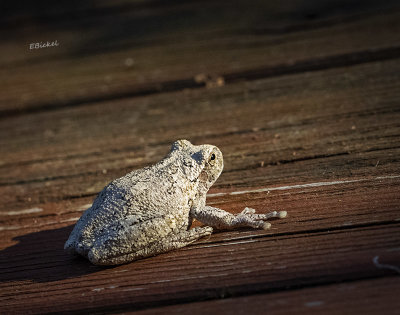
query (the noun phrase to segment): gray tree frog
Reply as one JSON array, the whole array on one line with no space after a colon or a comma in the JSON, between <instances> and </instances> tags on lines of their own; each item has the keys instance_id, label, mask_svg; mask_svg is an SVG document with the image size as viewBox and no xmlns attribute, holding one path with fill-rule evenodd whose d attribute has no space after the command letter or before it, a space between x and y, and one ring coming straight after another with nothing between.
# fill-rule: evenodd
<instances>
[{"instance_id":1,"label":"gray tree frog","mask_svg":"<svg viewBox=\"0 0 400 315\"><path fill-rule=\"evenodd\" d=\"M107 185L99 194L90 208L86 210L78 221L65 244L65 249L88 258L95 265L112 265L125 263L142 258L155 255L186 246L202 237L210 235L214 228L227 229L246 226L266 229L270 228L270 223L264 221L271 217L286 218L286 211L274 212L266 214L256 214L254 209L246 208L237 215L206 205L206 194L223 170L223 159L221 151L214 145L192 145L187 139L174 142L168 155L155 165L131 172ZM190 228L194 218L209 226Z\"/></svg>"}]
</instances>

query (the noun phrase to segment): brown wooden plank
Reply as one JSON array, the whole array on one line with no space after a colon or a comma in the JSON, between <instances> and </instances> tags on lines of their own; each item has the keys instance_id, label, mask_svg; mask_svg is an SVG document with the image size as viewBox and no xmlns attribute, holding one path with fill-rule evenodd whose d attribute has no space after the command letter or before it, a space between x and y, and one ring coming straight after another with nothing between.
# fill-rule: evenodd
<instances>
[{"instance_id":1,"label":"brown wooden plank","mask_svg":"<svg viewBox=\"0 0 400 315\"><path fill-rule=\"evenodd\" d=\"M2 9L0 56L2 88L0 92L0 268L0 313L74 311L98 313L137 310L155 313L198 312L293 313L389 313L397 308L400 239L399 106L399 8L396 2L349 4L339 9L336 2L293 1L286 6L270 1L243 2L228 7L225 2L127 2L120 0L109 4L101 2L91 8L81 6L65 11L49 6L35 18L23 14L15 16ZM171 142L179 138L187 138L196 143L217 144L224 152L225 171L208 195L207 203L237 213L248 205L260 211L287 210L290 217L274 222L270 231L246 229L218 232L186 248L126 265L107 268L96 267L83 259L69 256L61 249L75 222L97 193L108 181L129 171L157 161L166 153ZM26 43L37 40L39 32L44 41L53 36L63 39L60 49L26 53ZM212 74L211 81L195 80L197 74ZM109 41L104 41L104 29L108 30ZM133 30L128 38L125 30Z\"/></svg>"},{"instance_id":2,"label":"brown wooden plank","mask_svg":"<svg viewBox=\"0 0 400 315\"><path fill-rule=\"evenodd\" d=\"M92 266L86 260L76 259L68 259L62 250L62 241L55 236L65 232L65 228L37 232L25 235L17 240L20 242L2 252L0 295L2 311L25 309L28 304L31 311L35 312L75 310L111 310L136 309L167 305L191 301L285 290L298 287L311 286L383 276L396 275L396 270L381 267L387 265L398 267L400 242L398 237L400 230L398 223L370 227L321 232L312 234L296 234L195 245L177 251L129 264L106 269Z\"/></svg>"},{"instance_id":3,"label":"brown wooden plank","mask_svg":"<svg viewBox=\"0 0 400 315\"><path fill-rule=\"evenodd\" d=\"M210 241L225 239L247 238L255 236L278 233L295 233L327 229L348 228L352 226L362 226L387 222L394 222L399 219L398 215L400 200L400 175L393 177L382 177L348 178L343 181L333 181L311 182L286 186L254 187L253 189L237 190L231 192L215 191L216 195L209 195L207 203L237 214L247 206L257 209L261 212L276 210L288 210L289 217L281 221L275 221L270 231L254 230L225 232L212 237ZM33 208L4 212L0 218L0 230L4 233L0 243L0 248L5 248L14 244L13 239L29 233L51 228L55 226L75 223L85 209L89 207L93 197L91 197L54 203L46 203ZM66 239L68 233L59 236Z\"/></svg>"},{"instance_id":4,"label":"brown wooden plank","mask_svg":"<svg viewBox=\"0 0 400 315\"><path fill-rule=\"evenodd\" d=\"M398 163L399 135L399 113L396 100L399 96L399 64L396 60L352 67L352 77L348 76L348 68L343 68L225 86L217 90L185 92L146 97L140 100L119 102L99 104L97 108L91 106L11 118L1 125L1 146L3 164L0 168L0 191L5 197L3 209L12 210L56 200L95 194L109 181L131 170L158 161L168 150L170 143L179 138L187 138L197 143L213 143L223 150L225 162L225 171L216 185L216 189L262 186L344 178L354 175L365 176L394 175ZM157 120L157 124L148 124L153 119Z\"/></svg>"},{"instance_id":5,"label":"brown wooden plank","mask_svg":"<svg viewBox=\"0 0 400 315\"><path fill-rule=\"evenodd\" d=\"M238 212L246 206L251 206L263 211L275 209L287 209L290 216L284 220L274 221L271 229L267 231L247 229L213 234L210 238L197 242L197 246L222 246L226 243L237 242L241 244L252 243L252 240L262 238L269 239L283 236L306 237L316 234L329 232L336 233L345 233L354 229L367 228L374 230L377 237L380 232L379 227L395 224L399 219L399 179L395 180L372 180L363 184L358 183L338 184L311 189L303 187L283 190L260 193L250 193L234 198L230 196L229 201L219 202L213 198L209 198L209 203L232 212ZM70 260L67 255L62 252L63 244L67 238L72 228L70 224L76 221L82 210L72 209L65 209L62 204L58 204L59 214L47 216L43 213L36 213L36 217L24 218L22 213L16 219L4 221L0 227L0 249L2 253L0 278L10 279L21 274L34 277L35 281L39 279L47 279L50 270L56 269L58 274L62 274L66 277L80 276L81 267L86 271L95 270L102 270L102 268L90 267L89 262L83 267L79 261ZM350 241L342 246L352 246ZM113 277L107 271L105 277ZM394 233L393 238L399 238Z\"/></svg>"},{"instance_id":6,"label":"brown wooden plank","mask_svg":"<svg viewBox=\"0 0 400 315\"><path fill-rule=\"evenodd\" d=\"M280 129L293 133L300 127L316 122L323 125L318 128L325 128L328 119L350 124L347 128L356 136L361 132L350 128L366 128L362 131L370 131L366 125L355 125L355 121L369 115L369 120L364 122L375 126L381 122L377 114L388 115L384 119L396 114L396 100L398 88L398 61L353 67L352 76L348 75L349 68L338 69L265 80L257 82L238 84L211 91L195 91L132 99L112 103L106 102L98 104L97 108L85 107L65 110L55 113L46 113L9 119L1 124L1 134L2 164L7 166L11 162L56 159L63 155L71 156L89 154L98 155L105 151L131 151L150 147L158 144L154 139L166 133L168 137L159 138L158 143L169 144L172 132L174 137L187 135L191 138L206 135L214 137L218 134L237 133L250 133L258 130L270 132L277 131L271 136L279 135ZM275 146L285 139L273 139ZM149 126L149 121L157 120L157 124ZM187 128L197 122L196 128ZM387 134L386 140L390 141L391 134ZM375 123L372 119L372 115L377 115ZM388 129L397 127L389 124ZM219 122L227 120L224 126ZM342 135L335 133L335 139ZM385 130L385 134L394 129ZM297 110L301 104L301 111ZM243 105L247 110L243 112ZM251 137L259 136L255 133ZM154 153L149 150L147 154Z\"/></svg>"},{"instance_id":7,"label":"brown wooden plank","mask_svg":"<svg viewBox=\"0 0 400 315\"><path fill-rule=\"evenodd\" d=\"M225 3L212 2L179 4L168 9L149 6L138 10L134 5L130 10L121 10L121 15L113 15L97 16L83 15L78 19L56 20L53 29L50 24L39 25L35 28L26 26L19 30L14 22L15 34L6 27L0 49L4 66L0 73L2 88L0 92L0 109L3 115L18 114L20 110L45 109L93 102L103 99L117 99L123 97L204 85L193 79L200 74L226 77L227 82L232 79L245 79L249 70L258 71L261 66L267 74L271 67L279 73L282 67L291 72L298 72L298 63L316 59L317 64L332 56L341 56L343 63L356 63L366 60L398 57L400 22L397 1L373 4L367 11L347 6L332 11L314 2L314 7L307 1L300 1L285 8L263 1L252 3L245 2L226 8ZM49 40L58 38L61 46L54 49L29 51L26 43ZM317 18L311 20L306 16L316 10L312 15ZM293 13L303 7L304 13ZM393 47L398 50L386 50Z\"/></svg>"},{"instance_id":8,"label":"brown wooden plank","mask_svg":"<svg viewBox=\"0 0 400 315\"><path fill-rule=\"evenodd\" d=\"M400 291L400 283L397 277L386 277L383 278L337 284L272 293L232 298L227 298L210 301L190 303L149 309L136 312L134 314L184 314L186 313L195 314L297 314L301 313L312 314L397 314L400 306L399 300L394 293Z\"/></svg>"}]
</instances>

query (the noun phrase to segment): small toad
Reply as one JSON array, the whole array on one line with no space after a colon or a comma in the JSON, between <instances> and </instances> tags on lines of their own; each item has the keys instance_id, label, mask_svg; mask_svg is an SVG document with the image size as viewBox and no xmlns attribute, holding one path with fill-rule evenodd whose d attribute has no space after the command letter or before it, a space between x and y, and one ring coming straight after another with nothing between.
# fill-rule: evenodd
<instances>
[{"instance_id":1,"label":"small toad","mask_svg":"<svg viewBox=\"0 0 400 315\"><path fill-rule=\"evenodd\" d=\"M131 172L107 185L99 194L90 208L86 210L76 224L67 241L64 248L88 258L95 265L116 265L155 255L186 246L202 237L210 235L214 229L229 229L248 226L250 227L267 229L271 226L266 220L272 217L286 218L286 211L274 212L266 214L256 214L254 209L246 208L240 213L235 215L220 209L206 205L206 194L223 170L223 159L221 151L214 145L192 145L187 139L174 142L168 155L155 165ZM190 228L194 218L208 226Z\"/></svg>"}]
</instances>

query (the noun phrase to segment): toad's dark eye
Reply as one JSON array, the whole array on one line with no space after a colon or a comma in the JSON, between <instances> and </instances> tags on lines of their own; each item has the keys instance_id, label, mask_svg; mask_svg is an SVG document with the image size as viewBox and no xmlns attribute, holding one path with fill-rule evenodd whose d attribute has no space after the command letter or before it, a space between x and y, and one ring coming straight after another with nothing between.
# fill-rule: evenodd
<instances>
[{"instance_id":1,"label":"toad's dark eye","mask_svg":"<svg viewBox=\"0 0 400 315\"><path fill-rule=\"evenodd\" d=\"M210 158L211 160L215 160L215 154L212 154Z\"/></svg>"}]
</instances>

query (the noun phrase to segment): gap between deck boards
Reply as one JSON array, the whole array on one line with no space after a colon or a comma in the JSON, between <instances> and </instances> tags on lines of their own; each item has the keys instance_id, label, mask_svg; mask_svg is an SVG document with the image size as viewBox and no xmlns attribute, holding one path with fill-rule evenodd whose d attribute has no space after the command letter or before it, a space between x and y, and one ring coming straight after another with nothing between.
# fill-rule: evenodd
<instances>
[{"instance_id":1,"label":"gap between deck boards","mask_svg":"<svg viewBox=\"0 0 400 315\"><path fill-rule=\"evenodd\" d=\"M214 299L243 296L264 293L284 291L337 283L341 283L392 276L394 273L392 268L381 268L385 265L392 266L397 254L390 253L385 259L379 260L381 251L378 245L380 241L375 239L376 232L369 229L356 229L351 232L358 247L358 252L352 261L353 265L363 263L359 273L349 272L342 272L335 278L333 270L327 278L317 275L323 271L320 269L315 275L311 272L304 278L298 278L294 283L291 275L279 281L272 275L268 276L264 274L269 280L265 282L261 281L253 281L254 286L247 286L229 278L228 274L234 275L236 269L230 269L223 265L215 265L217 269L212 272L209 277L221 277L221 272L224 273L222 282L216 287L210 288L206 286L201 290L195 288L187 290L178 290L172 299L162 291L163 284L168 283L173 288L181 288L179 283L194 279L204 279L203 271L196 266L202 265L196 260L191 261L193 269L188 268L191 274L187 275L180 265L186 261L192 254L183 249L180 258L176 260L162 262L164 268L172 272L166 280L163 271L158 270L164 279L159 279L153 268L158 268L160 261L154 260L148 265L149 261L142 261L137 264L138 268L145 266L145 273L135 278L133 284L128 281L129 276L135 275L134 268L124 275L119 274L117 278L121 281L117 287L119 292L139 292L134 294L139 300L128 300L120 296L120 303L100 305L102 310L111 307L125 308L133 305L139 309L165 305L169 303L178 304L207 299ZM43 285L37 285L30 283L21 284L20 293L23 299L38 303L38 295L43 290L49 290L49 298L56 302L67 292L77 296L80 290L74 284L74 278L67 278L61 288L59 283L54 282ZM344 253L337 255L334 250L338 244L342 244L343 240L349 238L349 234L345 233L337 238L332 238L327 235L315 235L324 245L322 254L331 253L336 259ZM280 241L292 247L291 254L287 257L289 266L301 269L307 267L307 262L297 258L297 252L303 250L297 247L297 241L286 238ZM97 294L96 288L103 288L108 285L109 274L103 272L100 278L94 275L97 280L93 283L93 278L84 279L89 295ZM259 251L262 247L264 255L272 248L279 250L274 241L265 240L252 250ZM159 290L150 296L138 289L149 284L154 284ZM399 226L398 225L380 229L385 235L389 235L395 241L394 235L398 230ZM16 302L12 289L13 283L5 283L2 287L9 292L4 297ZM314 242L305 241L306 256L314 256ZM204 256L213 261L217 252L213 249L208 248L204 249L208 254ZM243 258L250 264L249 268L257 268L262 266L251 261L245 254ZM274 267L279 266L281 253L270 260ZM389 240L384 247L386 251L396 244ZM337 260L342 267L347 265L345 261ZM86 305L92 310L97 308L93 305ZM54 260L54 255L52 262L61 263L59 259ZM42 269L49 268L47 263ZM331 240L337 243L325 242ZM108 294L102 291L101 295ZM227 252L227 248L221 252ZM77 299L83 299L80 295ZM315 267L319 264L314 262ZM263 260L260 256L258 259ZM391 228L395 230L387 230Z\"/></svg>"},{"instance_id":2,"label":"gap between deck boards","mask_svg":"<svg viewBox=\"0 0 400 315\"><path fill-rule=\"evenodd\" d=\"M400 175L386 175L384 176L380 176L361 178L337 180L335 181L326 181L280 186L273 186L255 189L245 190L240 190L228 192L224 192L207 194L207 200L209 204L214 204L209 200L217 197L232 196L259 193L268 193L271 191L295 190L305 188L315 188L327 186L331 186L349 184L363 182L370 182L394 179L400 178ZM43 209L38 206L30 208L8 211L0 212L0 218L9 218L16 216L35 214L41 218L54 216L58 216L60 214L42 214ZM62 214L74 213L77 212L82 212L90 207L92 203L86 203ZM69 222L74 222L78 220L78 216L64 220L52 222L46 222L45 224L36 226L45 226ZM30 227L30 225L26 226L14 226L6 225L4 226L0 226L0 231L17 230L23 228ZM350 228L356 226L365 226L365 224L359 225L352 225L347 228ZM304 233L304 231L294 232L293 234ZM393 221L384 222L384 224L387 224ZM7 219L1 222L7 222ZM316 233L316 230L311 231Z\"/></svg>"},{"instance_id":3,"label":"gap between deck boards","mask_svg":"<svg viewBox=\"0 0 400 315\"><path fill-rule=\"evenodd\" d=\"M265 78L315 71L357 65L365 63L395 59L400 58L400 47L395 46L381 49L360 51L318 58L314 58L291 63L268 67L259 67L255 69L224 74L220 74L226 84L235 83L235 82L257 80ZM72 107L84 104L94 104L98 102L122 99L176 91L187 89L200 88L205 87L206 83L202 82L197 82L193 77L184 79L168 81L150 84L124 91L107 95L86 97L78 98L67 101L53 101L50 103L40 103L28 108L10 109L0 110L0 119L32 113L56 110L67 107Z\"/></svg>"},{"instance_id":4,"label":"gap between deck boards","mask_svg":"<svg viewBox=\"0 0 400 315\"><path fill-rule=\"evenodd\" d=\"M21 185L35 183L39 183L63 179L79 177L83 175L97 175L103 171L96 170L94 171L88 171L81 173L67 175L49 176L33 179L10 181L0 181L0 186L8 186ZM300 162L310 160L346 155L351 154L347 151L345 152L339 152L331 154L317 154L315 155L276 161L271 163L265 164L261 167ZM59 160L67 160L77 157L85 157L94 155L98 155L97 152L93 153L67 156L60 158L59 157L46 159L24 161L13 164L9 163L0 165L0 168L8 168L11 166L20 166ZM400 148L400 146L392 146L383 148L354 151L351 153L366 153L374 151L380 151ZM229 170L226 170L225 173L241 171L259 167L257 164L246 168ZM75 198L95 196L98 193L92 193L76 196L69 196L69 198ZM117 151L121 152L126 152L134 150L138 148L126 147ZM154 147L162 145L169 144L169 141L164 143L157 143L150 146ZM138 168L140 168L139 164Z\"/></svg>"}]
</instances>

